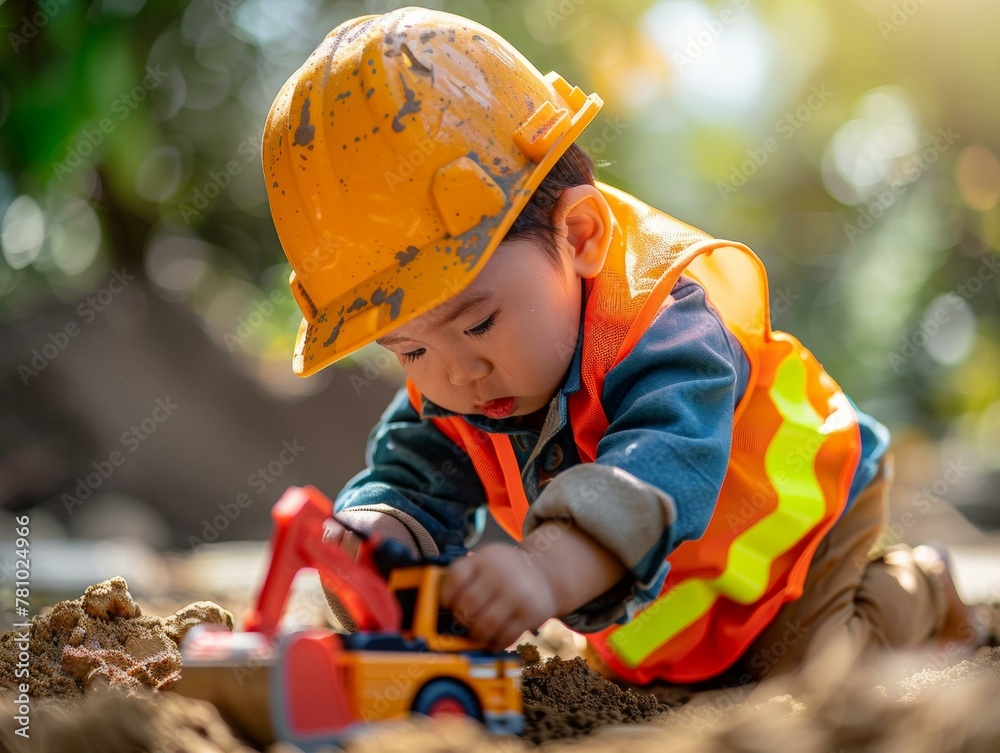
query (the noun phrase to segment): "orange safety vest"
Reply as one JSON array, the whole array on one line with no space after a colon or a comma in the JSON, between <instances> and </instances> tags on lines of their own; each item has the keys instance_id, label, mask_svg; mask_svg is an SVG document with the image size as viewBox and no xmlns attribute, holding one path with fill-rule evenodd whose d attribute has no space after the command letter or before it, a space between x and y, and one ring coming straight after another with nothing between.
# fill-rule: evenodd
<instances>
[{"instance_id":1,"label":"orange safety vest","mask_svg":"<svg viewBox=\"0 0 1000 753\"><path fill-rule=\"evenodd\" d=\"M601 403L605 375L630 352L660 311L671 304L670 292L682 272L700 284L728 330L738 339L750 363L749 382L735 413L730 459L714 511L703 537L681 543L667 558L670 568L659 597L628 622L586 636L592 648L617 675L642 684L656 679L685 684L713 677L734 663L786 602L799 598L815 549L844 509L861 450L857 417L844 393L807 349L792 336L770 329L767 277L762 263L746 245L715 239L614 188L598 183L616 219L606 265L597 277L587 281L581 389L568 398L570 421L581 461L592 462L609 423ZM431 419L451 440L468 452L487 493L489 509L501 527L518 541L528 507L517 461L508 435L486 433L455 416ZM412 382L407 383L411 403L420 412L421 396Z\"/></svg>"}]
</instances>

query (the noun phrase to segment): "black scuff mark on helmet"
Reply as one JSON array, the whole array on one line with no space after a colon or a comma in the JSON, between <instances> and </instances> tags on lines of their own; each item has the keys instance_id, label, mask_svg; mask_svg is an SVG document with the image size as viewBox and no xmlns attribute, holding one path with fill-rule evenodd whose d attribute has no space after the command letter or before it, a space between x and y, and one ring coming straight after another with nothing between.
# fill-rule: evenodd
<instances>
[{"instance_id":1,"label":"black scuff mark on helmet","mask_svg":"<svg viewBox=\"0 0 1000 753\"><path fill-rule=\"evenodd\" d=\"M427 66L418 59L405 41L400 47L400 51L405 55L409 62L411 70L415 73L423 75L430 75L433 83L433 66Z\"/></svg>"},{"instance_id":2,"label":"black scuff mark on helmet","mask_svg":"<svg viewBox=\"0 0 1000 753\"><path fill-rule=\"evenodd\" d=\"M431 39L436 36L437 32L433 30L424 33L419 36L419 40L421 44L425 44Z\"/></svg>"},{"instance_id":3,"label":"black scuff mark on helmet","mask_svg":"<svg viewBox=\"0 0 1000 753\"><path fill-rule=\"evenodd\" d=\"M360 310L369 304L368 303L365 298L358 296L346 310L349 313Z\"/></svg>"},{"instance_id":4,"label":"black scuff mark on helmet","mask_svg":"<svg viewBox=\"0 0 1000 753\"><path fill-rule=\"evenodd\" d=\"M293 145L304 146L308 145L314 137L315 133L315 127L309 124L309 118L310 98L305 98L302 105L299 124L295 131L295 135Z\"/></svg>"},{"instance_id":5,"label":"black scuff mark on helmet","mask_svg":"<svg viewBox=\"0 0 1000 753\"><path fill-rule=\"evenodd\" d=\"M390 319L394 320L399 316L404 290L398 287L392 294L387 295L382 288L378 288L371 296L371 303L374 305L380 305L386 302L390 307Z\"/></svg>"},{"instance_id":6,"label":"black scuff mark on helmet","mask_svg":"<svg viewBox=\"0 0 1000 753\"><path fill-rule=\"evenodd\" d=\"M413 260L419 251L418 247L411 245L404 251L396 252L395 257L398 261L400 267L406 266L409 262Z\"/></svg>"},{"instance_id":7,"label":"black scuff mark on helmet","mask_svg":"<svg viewBox=\"0 0 1000 753\"><path fill-rule=\"evenodd\" d=\"M415 113L420 111L421 100L415 100L415 92L406 86L405 78L400 74L402 84L406 101L401 107L392 121L392 127L395 132L402 132L406 127L399 121L404 115Z\"/></svg>"},{"instance_id":8,"label":"black scuff mark on helmet","mask_svg":"<svg viewBox=\"0 0 1000 753\"><path fill-rule=\"evenodd\" d=\"M489 217L483 216L477 224L465 232L450 239L455 242L453 251L463 263L471 270L481 258L495 233L497 227L510 209L514 199L518 193L518 187L527 177L527 167L512 171L505 166L501 167L500 175L490 170L482 161L477 152L470 152L466 155L479 165L487 175L489 175L500 188L507 199L497 213Z\"/></svg>"},{"instance_id":9,"label":"black scuff mark on helmet","mask_svg":"<svg viewBox=\"0 0 1000 753\"><path fill-rule=\"evenodd\" d=\"M366 94L366 98L370 98L374 93L376 88L372 87L367 90Z\"/></svg>"},{"instance_id":10,"label":"black scuff mark on helmet","mask_svg":"<svg viewBox=\"0 0 1000 753\"><path fill-rule=\"evenodd\" d=\"M336 96L335 100L338 101L348 98L352 94L351 89L341 93Z\"/></svg>"},{"instance_id":11,"label":"black scuff mark on helmet","mask_svg":"<svg viewBox=\"0 0 1000 753\"><path fill-rule=\"evenodd\" d=\"M345 321L342 316L334 327L326 341L323 344L324 347L328 347L336 341L340 334L341 328Z\"/></svg>"}]
</instances>

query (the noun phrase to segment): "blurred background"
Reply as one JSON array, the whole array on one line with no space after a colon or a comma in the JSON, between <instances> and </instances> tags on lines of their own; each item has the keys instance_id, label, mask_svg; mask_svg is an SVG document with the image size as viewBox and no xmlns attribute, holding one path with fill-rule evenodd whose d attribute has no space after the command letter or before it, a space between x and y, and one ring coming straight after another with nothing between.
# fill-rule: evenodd
<instances>
[{"instance_id":1,"label":"blurred background","mask_svg":"<svg viewBox=\"0 0 1000 753\"><path fill-rule=\"evenodd\" d=\"M49 593L75 596L90 582L123 573L137 592L153 593L237 579L249 588L274 501L289 484L314 484L332 496L364 465L364 438L403 379L377 345L305 381L292 375L290 361L299 315L286 284L289 271L269 218L260 163L260 134L269 105L279 88L330 30L349 17L395 9L404 3L291 0L50 0L39 2L0 1L0 503L0 586L12 584L14 515L30 515L34 582ZM1000 6L990 0L544 0L444 0L426 5L468 16L503 34L544 72L554 69L607 104L579 142L599 162L601 178L716 236L746 242L770 269L773 325L802 339L854 400L892 429L898 461L891 538L912 541L933 536L957 545L965 589L984 591L1000 518L1000 207ZM242 541L256 541L247 557L212 560L212 552L238 552ZM194 551L211 564L180 572L176 565Z\"/></svg>"}]
</instances>

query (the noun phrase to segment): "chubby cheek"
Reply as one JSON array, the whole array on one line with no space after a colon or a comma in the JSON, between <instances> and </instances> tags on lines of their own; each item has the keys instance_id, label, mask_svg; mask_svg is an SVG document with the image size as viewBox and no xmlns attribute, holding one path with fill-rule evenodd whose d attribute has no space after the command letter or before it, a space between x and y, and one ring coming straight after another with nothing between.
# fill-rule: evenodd
<instances>
[{"instance_id":1,"label":"chubby cheek","mask_svg":"<svg viewBox=\"0 0 1000 753\"><path fill-rule=\"evenodd\" d=\"M527 311L519 317L516 326L505 332L502 362L503 371L509 373L511 381L520 382L509 385L524 394L541 395L555 392L572 358L578 331L578 321L569 318L564 310L558 308L535 312Z\"/></svg>"},{"instance_id":2,"label":"chubby cheek","mask_svg":"<svg viewBox=\"0 0 1000 753\"><path fill-rule=\"evenodd\" d=\"M414 384L421 394L436 404L450 410L459 411L466 410L465 406L455 405L455 388L451 383L446 372L440 368L433 368L424 358L424 362L417 361L412 364L402 364L405 374Z\"/></svg>"}]
</instances>

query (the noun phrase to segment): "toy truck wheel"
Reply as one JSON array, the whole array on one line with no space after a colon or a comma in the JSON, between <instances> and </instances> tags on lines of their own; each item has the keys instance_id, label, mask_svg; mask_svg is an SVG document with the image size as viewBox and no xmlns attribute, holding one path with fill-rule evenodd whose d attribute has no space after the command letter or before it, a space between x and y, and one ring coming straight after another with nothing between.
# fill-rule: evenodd
<instances>
[{"instance_id":1,"label":"toy truck wheel","mask_svg":"<svg viewBox=\"0 0 1000 753\"><path fill-rule=\"evenodd\" d=\"M480 721L483 719L479 703L473 692L466 686L456 680L448 679L438 679L427 684L418 694L412 706L413 712L422 714L432 717L454 714L467 716Z\"/></svg>"}]
</instances>

